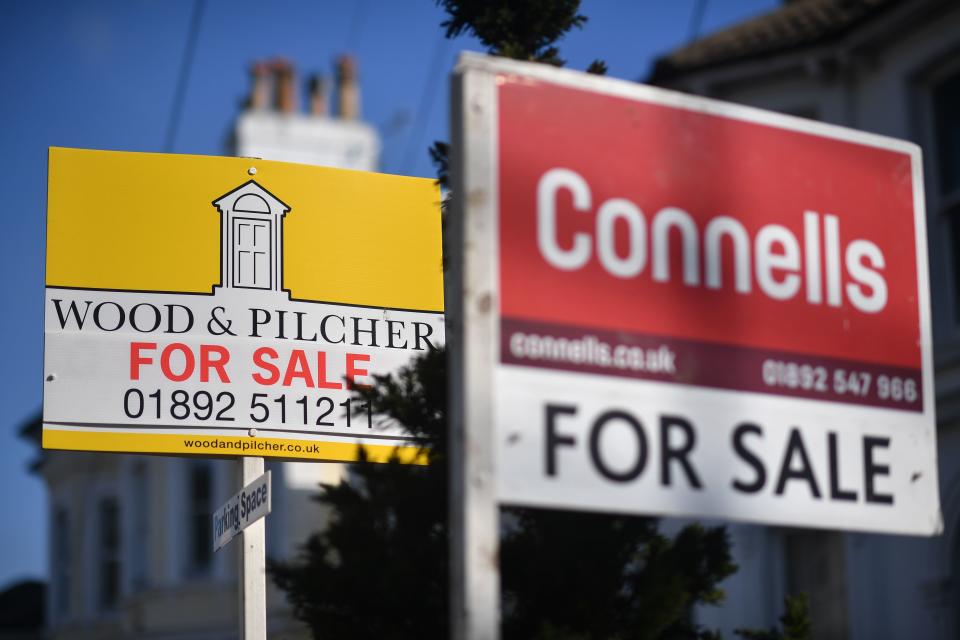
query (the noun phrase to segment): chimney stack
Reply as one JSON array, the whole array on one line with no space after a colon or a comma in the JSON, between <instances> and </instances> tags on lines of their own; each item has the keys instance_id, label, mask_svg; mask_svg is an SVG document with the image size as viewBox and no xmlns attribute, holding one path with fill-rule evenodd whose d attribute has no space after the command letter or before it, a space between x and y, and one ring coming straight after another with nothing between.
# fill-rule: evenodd
<instances>
[{"instance_id":1,"label":"chimney stack","mask_svg":"<svg viewBox=\"0 0 960 640\"><path fill-rule=\"evenodd\" d=\"M298 99L295 67L288 59L278 57L255 62L250 69L253 84L247 107L253 111L276 111L286 114L293 114L301 111ZM333 115L344 120L358 120L360 116L360 91L357 76L357 66L353 56L343 55L336 59L335 86L338 113L332 115L330 105L331 91L327 78L320 74L313 74L308 80L309 114L316 117L328 117Z\"/></svg>"},{"instance_id":2,"label":"chimney stack","mask_svg":"<svg viewBox=\"0 0 960 640\"><path fill-rule=\"evenodd\" d=\"M249 103L250 108L257 111L271 108L272 76L269 66L260 60L252 65L251 70L253 85Z\"/></svg>"},{"instance_id":3,"label":"chimney stack","mask_svg":"<svg viewBox=\"0 0 960 640\"><path fill-rule=\"evenodd\" d=\"M336 66L339 104L338 111L339 117L346 120L355 120L359 118L360 112L360 104L359 87L356 75L356 65L354 59L348 55L339 56Z\"/></svg>"},{"instance_id":4,"label":"chimney stack","mask_svg":"<svg viewBox=\"0 0 960 640\"><path fill-rule=\"evenodd\" d=\"M284 113L293 113L297 111L296 90L293 65L287 60L282 58L278 58L273 61L273 68L276 80L276 105L279 110Z\"/></svg>"}]
</instances>

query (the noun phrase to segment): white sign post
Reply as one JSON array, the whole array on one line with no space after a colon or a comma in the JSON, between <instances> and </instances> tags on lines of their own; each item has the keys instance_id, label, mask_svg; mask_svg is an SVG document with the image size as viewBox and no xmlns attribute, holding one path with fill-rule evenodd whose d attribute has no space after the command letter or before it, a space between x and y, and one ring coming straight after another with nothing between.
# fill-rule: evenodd
<instances>
[{"instance_id":1,"label":"white sign post","mask_svg":"<svg viewBox=\"0 0 960 640\"><path fill-rule=\"evenodd\" d=\"M939 507L925 218L920 149L911 143L763 111L551 67L465 54L455 74L454 142L453 289L448 297L451 328L453 627L457 638L490 639L499 635L498 505L504 504L626 513L721 518L779 525L929 535L943 530Z\"/></svg>"},{"instance_id":2,"label":"white sign post","mask_svg":"<svg viewBox=\"0 0 960 640\"><path fill-rule=\"evenodd\" d=\"M241 535L242 547L240 560L241 576L239 594L241 639L248 640L266 638L265 531L265 517L271 511L271 472L264 473L264 459L260 457L245 457L238 460L243 488L213 514L213 546L215 552L227 545L237 535Z\"/></svg>"},{"instance_id":3,"label":"white sign post","mask_svg":"<svg viewBox=\"0 0 960 640\"><path fill-rule=\"evenodd\" d=\"M260 517L243 529L242 538L241 564L240 607L242 640L267 640L266 627L265 540L265 517ZM257 478L266 477L267 499L266 512L269 512L269 474L264 474L264 459L260 457L243 457L240 462L243 484L254 483Z\"/></svg>"}]
</instances>

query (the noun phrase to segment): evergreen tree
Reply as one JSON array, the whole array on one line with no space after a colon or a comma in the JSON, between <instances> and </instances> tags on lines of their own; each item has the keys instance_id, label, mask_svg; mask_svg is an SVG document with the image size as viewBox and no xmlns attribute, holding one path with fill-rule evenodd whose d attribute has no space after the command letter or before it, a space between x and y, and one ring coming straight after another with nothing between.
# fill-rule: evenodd
<instances>
[{"instance_id":1,"label":"evergreen tree","mask_svg":"<svg viewBox=\"0 0 960 640\"><path fill-rule=\"evenodd\" d=\"M358 392L378 416L394 419L423 444L428 465L356 464L343 484L324 486L316 500L329 508L334 517L328 528L313 535L293 562L269 564L276 583L287 592L296 616L308 624L317 638L448 638L447 404L445 351L437 349L420 357L393 376L377 376L375 386ZM718 583L735 571L725 529L689 525L672 539L658 532L656 519L545 510L512 508L503 510L501 553L504 638L555 640L622 639L703 640L720 637L694 623L691 610L697 604L718 604L724 598ZM556 44L570 29L582 27L587 18L579 14L579 0L437 0L450 16L443 24L448 37L471 32L494 54L562 66ZM748 635L780 632L741 631L750 640L805 640L805 610L795 609L793 617L782 619L790 635ZM430 150L442 182L446 182L448 145L439 142ZM603 62L593 62L590 71L604 73Z\"/></svg>"}]
</instances>

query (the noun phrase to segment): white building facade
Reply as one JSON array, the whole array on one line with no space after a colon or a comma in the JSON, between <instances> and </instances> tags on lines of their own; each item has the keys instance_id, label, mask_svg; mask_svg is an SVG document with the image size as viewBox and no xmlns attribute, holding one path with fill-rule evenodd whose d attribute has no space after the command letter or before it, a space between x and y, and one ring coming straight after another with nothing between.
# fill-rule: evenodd
<instances>
[{"instance_id":1,"label":"white building facade","mask_svg":"<svg viewBox=\"0 0 960 640\"><path fill-rule=\"evenodd\" d=\"M730 527L738 573L725 583L728 599L723 607L698 610L698 619L732 638L735 627L767 628L776 625L784 595L805 592L810 596L814 638L868 640L891 638L943 639L960 637L960 4L941 0L793 0L768 14L703 37L659 59L648 81L652 84L914 141L923 147L933 308L940 488L945 527L942 537L919 538L735 525Z\"/></svg>"}]
</instances>

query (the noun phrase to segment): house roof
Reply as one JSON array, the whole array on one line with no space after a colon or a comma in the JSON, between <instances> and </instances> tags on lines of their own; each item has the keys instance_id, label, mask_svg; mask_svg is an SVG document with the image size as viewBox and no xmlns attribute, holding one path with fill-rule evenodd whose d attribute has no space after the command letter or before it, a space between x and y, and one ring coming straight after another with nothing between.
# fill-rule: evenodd
<instances>
[{"instance_id":1,"label":"house roof","mask_svg":"<svg viewBox=\"0 0 960 640\"><path fill-rule=\"evenodd\" d=\"M775 10L698 39L657 59L648 80L652 84L664 84L687 74L713 67L827 43L839 39L851 31L883 14L892 7L902 4L907 0L792 0Z\"/></svg>"}]
</instances>

